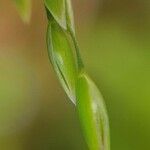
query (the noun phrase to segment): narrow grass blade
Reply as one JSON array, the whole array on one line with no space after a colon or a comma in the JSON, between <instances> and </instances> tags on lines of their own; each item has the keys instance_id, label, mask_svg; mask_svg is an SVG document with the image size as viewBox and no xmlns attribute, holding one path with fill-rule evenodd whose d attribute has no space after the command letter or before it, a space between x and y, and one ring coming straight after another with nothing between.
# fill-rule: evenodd
<instances>
[{"instance_id":1,"label":"narrow grass blade","mask_svg":"<svg viewBox=\"0 0 150 150\"><path fill-rule=\"evenodd\" d=\"M68 38L68 37L61 27L54 21L52 21L49 23L47 35L47 40L48 50L51 62L53 65L55 71L62 85L68 96L71 100L74 104L75 102L75 84L77 73L77 69L75 59L73 55L72 48L72 46Z\"/></svg>"},{"instance_id":2,"label":"narrow grass blade","mask_svg":"<svg viewBox=\"0 0 150 150\"><path fill-rule=\"evenodd\" d=\"M79 116L79 117L84 135L89 148L89 150L108 150L110 149L109 138L109 124L106 110L104 102L102 97L98 89L91 79L85 74L87 73L82 72L77 80L76 94L77 96L77 108Z\"/></svg>"},{"instance_id":3,"label":"narrow grass blade","mask_svg":"<svg viewBox=\"0 0 150 150\"><path fill-rule=\"evenodd\" d=\"M24 22L28 23L30 21L31 15L31 0L13 0L15 4L19 14L20 14L21 17Z\"/></svg>"}]
</instances>

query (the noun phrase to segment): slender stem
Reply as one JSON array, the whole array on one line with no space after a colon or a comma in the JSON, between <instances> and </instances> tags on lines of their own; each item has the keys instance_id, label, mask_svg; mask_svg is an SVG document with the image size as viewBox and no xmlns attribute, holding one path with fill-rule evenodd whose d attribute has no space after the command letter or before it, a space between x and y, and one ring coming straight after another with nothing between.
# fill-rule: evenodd
<instances>
[{"instance_id":1,"label":"slender stem","mask_svg":"<svg viewBox=\"0 0 150 150\"><path fill-rule=\"evenodd\" d=\"M81 57L80 50L77 39L76 38L75 33L71 30L69 30L69 32L73 41L75 47L77 59L78 67L79 71L80 71L84 68L84 64Z\"/></svg>"}]
</instances>

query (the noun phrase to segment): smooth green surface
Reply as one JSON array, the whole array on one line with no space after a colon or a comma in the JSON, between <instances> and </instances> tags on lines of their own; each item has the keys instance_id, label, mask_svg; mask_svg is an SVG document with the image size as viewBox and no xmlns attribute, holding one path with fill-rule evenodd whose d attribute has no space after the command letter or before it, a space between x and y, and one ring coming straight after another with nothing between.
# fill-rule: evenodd
<instances>
[{"instance_id":1,"label":"smooth green surface","mask_svg":"<svg viewBox=\"0 0 150 150\"><path fill-rule=\"evenodd\" d=\"M80 74L78 79L77 82L76 90L77 102L77 108L81 124L84 135L89 148L89 150L108 150L110 149L109 136L109 124L106 110L104 102L102 97L98 89L91 79L84 73L84 72Z\"/></svg>"},{"instance_id":2,"label":"smooth green surface","mask_svg":"<svg viewBox=\"0 0 150 150\"><path fill-rule=\"evenodd\" d=\"M67 22L68 30L69 30L75 34L74 20L73 11L71 3L71 0L65 0L66 2L66 14Z\"/></svg>"},{"instance_id":3,"label":"smooth green surface","mask_svg":"<svg viewBox=\"0 0 150 150\"><path fill-rule=\"evenodd\" d=\"M66 29L66 15L65 4L65 0L44 0L45 5L46 7L54 18L58 23L59 25L65 29Z\"/></svg>"},{"instance_id":4,"label":"smooth green surface","mask_svg":"<svg viewBox=\"0 0 150 150\"><path fill-rule=\"evenodd\" d=\"M64 89L71 100L75 105L77 101L77 109L79 113L79 117L82 125L82 128L89 150L110 150L109 137L109 126L107 114L104 104L103 99L99 91L95 85L84 73L80 74L80 72L84 67L80 53L80 49L78 45L78 41L76 39L75 31L74 29L73 14L70 0L65 0L65 6L63 7L63 1L57 1L53 2L49 1L48 5L46 5L49 23L48 29L47 40L49 54L51 62L58 77ZM65 20L67 24L67 28L68 32L62 28L65 28L60 23L55 16L53 12L60 17L64 14L64 10L66 16ZM72 44L75 49L71 47L70 39L72 42ZM73 52L75 50L76 54L73 58ZM77 64L78 72L76 66L76 62ZM79 76L79 79L75 78ZM75 83L77 79L77 84Z\"/></svg>"},{"instance_id":5,"label":"smooth green surface","mask_svg":"<svg viewBox=\"0 0 150 150\"><path fill-rule=\"evenodd\" d=\"M31 0L13 0L16 5L17 11L18 9L19 14L24 22L29 22L30 21L31 13Z\"/></svg>"},{"instance_id":6,"label":"smooth green surface","mask_svg":"<svg viewBox=\"0 0 150 150\"><path fill-rule=\"evenodd\" d=\"M47 42L49 55L55 71L56 71L58 77L64 89L69 97L72 101L74 104L75 102L75 82L77 74L77 69L75 59L73 55L72 46L67 35L66 34L56 22L55 21L50 23L49 23L47 35Z\"/></svg>"},{"instance_id":7,"label":"smooth green surface","mask_svg":"<svg viewBox=\"0 0 150 150\"><path fill-rule=\"evenodd\" d=\"M48 10L53 17L56 21L61 27L74 33L75 33L74 24L74 20L72 8L71 4L71 0L45 0L44 3L45 1L45 5Z\"/></svg>"}]
</instances>

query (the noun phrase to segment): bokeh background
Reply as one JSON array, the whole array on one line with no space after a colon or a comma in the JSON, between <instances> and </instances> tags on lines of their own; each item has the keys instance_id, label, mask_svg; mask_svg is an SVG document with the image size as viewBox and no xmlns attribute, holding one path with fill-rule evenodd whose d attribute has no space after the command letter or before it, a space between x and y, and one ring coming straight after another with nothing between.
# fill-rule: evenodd
<instances>
[{"instance_id":1,"label":"bokeh background","mask_svg":"<svg viewBox=\"0 0 150 150\"><path fill-rule=\"evenodd\" d=\"M33 0L32 13L32 18L30 24L24 24L21 20L10 0L1 0L0 3L0 149L5 150L87 150L87 148L81 132L76 111L74 107L68 99L61 87L57 79L49 62L47 54L45 38L46 28L46 16L42 0ZM76 27L78 38L80 44L82 56L86 65L86 68L97 84L103 94L107 105L110 120L111 138L111 144L112 150L146 150L150 149L150 60L150 0L127 0L123 1L117 0L73 0L75 13Z\"/></svg>"}]
</instances>

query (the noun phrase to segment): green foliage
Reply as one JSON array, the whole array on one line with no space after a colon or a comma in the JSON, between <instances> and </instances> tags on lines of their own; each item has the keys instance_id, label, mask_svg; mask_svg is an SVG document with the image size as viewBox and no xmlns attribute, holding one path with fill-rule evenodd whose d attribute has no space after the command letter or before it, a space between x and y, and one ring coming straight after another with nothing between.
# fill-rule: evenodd
<instances>
[{"instance_id":1,"label":"green foliage","mask_svg":"<svg viewBox=\"0 0 150 150\"><path fill-rule=\"evenodd\" d=\"M47 42L48 47L49 57L56 73L62 85L68 96L76 105L78 112L83 132L87 143L90 150L110 150L109 137L109 124L108 120L107 113L103 99L98 89L91 79L88 77L84 71L84 66L80 54L78 43L76 39L74 27L73 16L71 5L71 0L59 0L55 1L49 0L45 0L45 4L48 16L49 23L48 27ZM75 49L76 54L73 58L74 50ZM70 42L72 42L74 46L70 46Z\"/></svg>"},{"instance_id":2,"label":"green foliage","mask_svg":"<svg viewBox=\"0 0 150 150\"><path fill-rule=\"evenodd\" d=\"M55 71L60 82L66 93L70 99L76 106L79 116L82 128L89 150L110 150L109 135L109 123L105 106L103 99L97 87L84 71L84 66L81 57L79 48L78 43L76 39L74 24L73 13L71 5L71 0L43 0L46 8L48 19L47 42L48 51L49 57ZM31 4L30 0L15 0L16 5L20 14L24 21L29 21Z\"/></svg>"},{"instance_id":3,"label":"green foliage","mask_svg":"<svg viewBox=\"0 0 150 150\"><path fill-rule=\"evenodd\" d=\"M77 69L73 54L72 49L72 45L68 38L67 38L68 36L67 35L59 25L54 20L50 22L49 22L47 34L47 38L48 52L55 71L64 89L69 97L74 104L75 102L75 84L77 73Z\"/></svg>"},{"instance_id":4,"label":"green foliage","mask_svg":"<svg viewBox=\"0 0 150 150\"><path fill-rule=\"evenodd\" d=\"M49 13L63 29L68 30L72 32L75 32L74 29L73 11L72 10L71 1L69 0L44 0L44 3Z\"/></svg>"},{"instance_id":5,"label":"green foliage","mask_svg":"<svg viewBox=\"0 0 150 150\"><path fill-rule=\"evenodd\" d=\"M13 0L15 4L19 14L20 14L21 17L23 21L28 23L30 21L31 13L31 0Z\"/></svg>"},{"instance_id":6,"label":"green foliage","mask_svg":"<svg viewBox=\"0 0 150 150\"><path fill-rule=\"evenodd\" d=\"M110 149L109 138L109 125L108 118L104 102L100 92L94 83L88 76L85 72L81 72L79 75L77 82L76 90L77 102L77 108L81 124L85 137L86 140L90 150L108 150Z\"/></svg>"},{"instance_id":7,"label":"green foliage","mask_svg":"<svg viewBox=\"0 0 150 150\"><path fill-rule=\"evenodd\" d=\"M59 25L65 29L66 29L66 17L65 4L65 0L44 0L45 5L48 10L53 17L58 23Z\"/></svg>"},{"instance_id":8,"label":"green foliage","mask_svg":"<svg viewBox=\"0 0 150 150\"><path fill-rule=\"evenodd\" d=\"M74 20L73 17L74 19L73 14L71 2L71 0L66 0L66 14L67 26L69 31L74 33L75 34Z\"/></svg>"}]
</instances>

